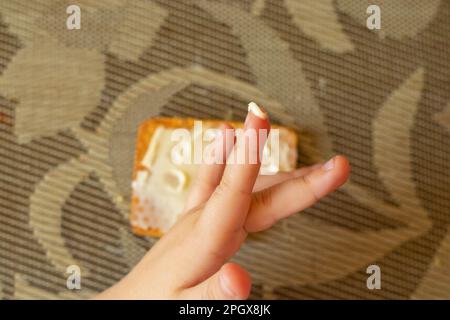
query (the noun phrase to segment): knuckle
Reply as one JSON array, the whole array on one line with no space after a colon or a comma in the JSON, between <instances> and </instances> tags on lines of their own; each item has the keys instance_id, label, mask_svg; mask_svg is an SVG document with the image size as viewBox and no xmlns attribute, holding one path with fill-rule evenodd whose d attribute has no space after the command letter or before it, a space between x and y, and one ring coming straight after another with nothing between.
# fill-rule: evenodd
<instances>
[{"instance_id":1,"label":"knuckle","mask_svg":"<svg viewBox=\"0 0 450 320\"><path fill-rule=\"evenodd\" d=\"M220 195L228 194L232 194L242 196L248 196L252 195L252 190L249 191L242 188L238 186L233 186L229 179L225 177L224 176L221 182L216 189L215 192L216 193Z\"/></svg>"},{"instance_id":2,"label":"knuckle","mask_svg":"<svg viewBox=\"0 0 450 320\"><path fill-rule=\"evenodd\" d=\"M315 202L319 201L320 199L315 192L315 189L313 183L312 183L310 175L307 175L300 177L296 180L300 185L300 187L303 187L303 189L310 193L310 194L313 198Z\"/></svg>"},{"instance_id":3,"label":"knuckle","mask_svg":"<svg viewBox=\"0 0 450 320\"><path fill-rule=\"evenodd\" d=\"M260 207L271 207L273 203L273 197L272 192L269 191L271 190L264 190L256 194L256 201Z\"/></svg>"},{"instance_id":4,"label":"knuckle","mask_svg":"<svg viewBox=\"0 0 450 320\"><path fill-rule=\"evenodd\" d=\"M278 221L278 216L274 213L273 206L274 202L273 198L273 194L269 190L265 190L259 192L255 194L250 205L250 219L247 219L246 223L244 228L247 233L257 232L268 229Z\"/></svg>"}]
</instances>

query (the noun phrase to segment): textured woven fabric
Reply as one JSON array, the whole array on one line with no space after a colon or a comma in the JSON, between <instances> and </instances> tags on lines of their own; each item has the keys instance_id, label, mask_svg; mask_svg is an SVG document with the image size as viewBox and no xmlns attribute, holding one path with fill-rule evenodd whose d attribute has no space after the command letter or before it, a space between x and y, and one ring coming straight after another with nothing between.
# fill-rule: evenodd
<instances>
[{"instance_id":1,"label":"textured woven fabric","mask_svg":"<svg viewBox=\"0 0 450 320\"><path fill-rule=\"evenodd\" d=\"M130 206L130 183L136 131L141 120L157 115L244 120L247 102L254 100L268 108L274 121L300 129L299 166L324 160L336 152L348 156L352 165L351 178L344 187L311 208L279 223L271 230L251 236L234 259L251 271L254 283L252 298L294 299L303 298L407 299L412 298L450 298L450 41L450 2L446 0L297 0L102 1L0 0L0 297L7 299L34 298L85 298L112 285L124 275L156 241L131 234L127 218ZM366 9L372 1L381 6L382 26L378 32L366 29ZM72 292L66 288L66 267L77 264L82 270L82 290ZM81 8L81 30L66 30L66 8L75 1ZM367 290L367 266L375 264L381 268L381 290Z\"/></svg>"}]
</instances>

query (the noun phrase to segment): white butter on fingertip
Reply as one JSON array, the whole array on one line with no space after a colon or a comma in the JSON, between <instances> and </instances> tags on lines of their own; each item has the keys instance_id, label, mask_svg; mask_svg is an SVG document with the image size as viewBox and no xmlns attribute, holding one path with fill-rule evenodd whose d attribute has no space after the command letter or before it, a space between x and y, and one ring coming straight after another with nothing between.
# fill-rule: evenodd
<instances>
[{"instance_id":1,"label":"white butter on fingertip","mask_svg":"<svg viewBox=\"0 0 450 320\"><path fill-rule=\"evenodd\" d=\"M258 117L262 119L267 119L267 113L262 110L255 102L250 102L248 105L248 112L251 112Z\"/></svg>"}]
</instances>

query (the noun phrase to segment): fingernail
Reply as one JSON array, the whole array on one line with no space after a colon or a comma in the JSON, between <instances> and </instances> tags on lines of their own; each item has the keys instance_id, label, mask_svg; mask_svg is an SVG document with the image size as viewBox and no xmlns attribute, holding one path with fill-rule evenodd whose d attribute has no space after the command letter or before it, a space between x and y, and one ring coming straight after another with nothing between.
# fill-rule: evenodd
<instances>
[{"instance_id":1,"label":"fingernail","mask_svg":"<svg viewBox=\"0 0 450 320\"><path fill-rule=\"evenodd\" d=\"M334 157L332 158L325 163L322 167L323 170L325 171L329 171L333 169L334 167Z\"/></svg>"},{"instance_id":2,"label":"fingernail","mask_svg":"<svg viewBox=\"0 0 450 320\"><path fill-rule=\"evenodd\" d=\"M222 289L225 294L231 299L235 298L236 296L236 295L232 290L230 287L228 279L226 277L222 271L219 275L219 281Z\"/></svg>"},{"instance_id":3,"label":"fingernail","mask_svg":"<svg viewBox=\"0 0 450 320\"><path fill-rule=\"evenodd\" d=\"M267 119L268 117L267 113L259 106L254 102L250 102L248 105L248 112L250 112L261 119Z\"/></svg>"}]
</instances>

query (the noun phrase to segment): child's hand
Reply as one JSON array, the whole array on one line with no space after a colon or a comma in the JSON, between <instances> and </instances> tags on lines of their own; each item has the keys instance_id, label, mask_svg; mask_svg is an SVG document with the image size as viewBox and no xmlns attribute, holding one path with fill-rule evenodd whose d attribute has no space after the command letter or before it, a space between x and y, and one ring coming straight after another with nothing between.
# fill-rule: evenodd
<instances>
[{"instance_id":1,"label":"child's hand","mask_svg":"<svg viewBox=\"0 0 450 320\"><path fill-rule=\"evenodd\" d=\"M102 293L96 298L113 299L244 299L248 297L251 286L250 275L236 263L226 263L238 250L248 233L265 230L281 219L309 207L344 183L349 175L349 163L343 156L336 156L323 165L300 169L291 173L261 177L257 180L260 164L221 164L203 165L187 202L186 212L173 228L151 249L131 272L116 285ZM262 119L249 111L244 129L270 128L268 119ZM236 144L231 152L236 152L240 145Z\"/></svg>"}]
</instances>

